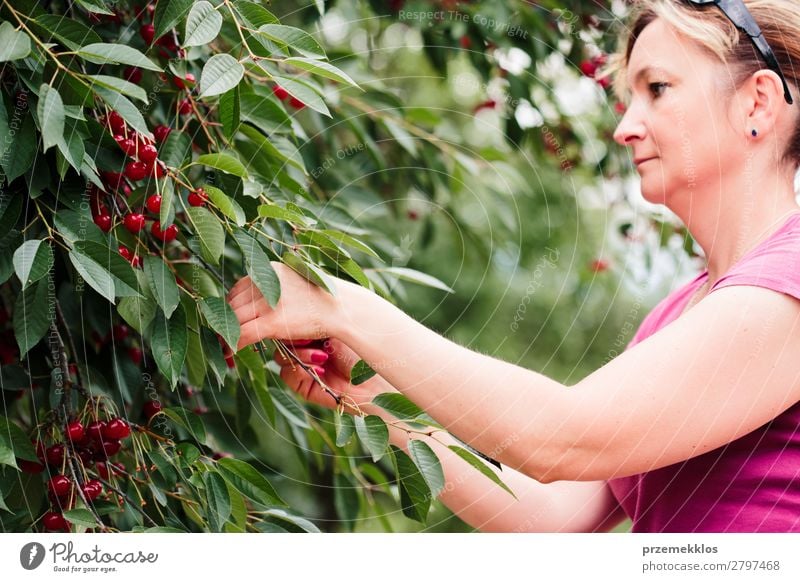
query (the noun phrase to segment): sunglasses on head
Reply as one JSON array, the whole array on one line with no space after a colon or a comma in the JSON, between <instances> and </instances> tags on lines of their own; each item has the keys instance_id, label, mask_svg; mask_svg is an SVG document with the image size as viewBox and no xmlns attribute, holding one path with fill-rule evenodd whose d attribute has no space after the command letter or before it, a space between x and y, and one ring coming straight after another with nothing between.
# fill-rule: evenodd
<instances>
[{"instance_id":1,"label":"sunglasses on head","mask_svg":"<svg viewBox=\"0 0 800 582\"><path fill-rule=\"evenodd\" d=\"M774 53L764 38L762 31L745 5L742 0L682 0L692 5L703 7L711 5L717 6L730 21L741 31L747 34L772 71L778 74L782 81L784 89L784 96L787 103L792 104L793 100L785 77L780 68Z\"/></svg>"}]
</instances>

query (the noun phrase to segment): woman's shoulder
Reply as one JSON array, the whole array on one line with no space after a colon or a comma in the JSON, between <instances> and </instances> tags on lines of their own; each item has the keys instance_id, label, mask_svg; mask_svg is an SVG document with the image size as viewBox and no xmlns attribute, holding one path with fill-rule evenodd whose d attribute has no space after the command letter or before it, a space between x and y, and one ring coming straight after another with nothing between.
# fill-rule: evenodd
<instances>
[{"instance_id":1,"label":"woman's shoulder","mask_svg":"<svg viewBox=\"0 0 800 582\"><path fill-rule=\"evenodd\" d=\"M750 285L768 288L800 299L800 212L792 215L778 231L746 254L715 283L710 291L729 286L740 285Z\"/></svg>"}]
</instances>

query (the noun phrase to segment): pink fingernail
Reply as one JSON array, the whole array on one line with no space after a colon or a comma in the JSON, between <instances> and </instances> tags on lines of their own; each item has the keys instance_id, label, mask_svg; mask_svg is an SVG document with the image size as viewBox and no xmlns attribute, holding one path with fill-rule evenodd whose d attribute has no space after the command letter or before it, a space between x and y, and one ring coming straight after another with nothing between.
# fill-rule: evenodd
<instances>
[{"instance_id":1,"label":"pink fingernail","mask_svg":"<svg viewBox=\"0 0 800 582\"><path fill-rule=\"evenodd\" d=\"M315 366L314 365L313 369L319 377L325 374L325 370L323 367Z\"/></svg>"},{"instance_id":2,"label":"pink fingernail","mask_svg":"<svg viewBox=\"0 0 800 582\"><path fill-rule=\"evenodd\" d=\"M311 362L315 364L321 364L325 363L328 359L328 354L324 352L316 351L311 354Z\"/></svg>"}]
</instances>

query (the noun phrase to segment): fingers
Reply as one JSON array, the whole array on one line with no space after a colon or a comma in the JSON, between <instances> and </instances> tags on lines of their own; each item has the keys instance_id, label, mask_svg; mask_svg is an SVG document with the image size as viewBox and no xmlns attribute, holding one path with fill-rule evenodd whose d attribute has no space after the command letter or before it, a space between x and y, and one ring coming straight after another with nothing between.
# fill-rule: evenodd
<instances>
[{"instance_id":1,"label":"fingers","mask_svg":"<svg viewBox=\"0 0 800 582\"><path fill-rule=\"evenodd\" d=\"M324 351L313 347L311 348L296 348L292 350L301 362L307 365L316 365L321 367L325 365L330 356ZM274 360L281 365L287 365L296 362L291 357L287 357L279 350L275 350Z\"/></svg>"}]
</instances>

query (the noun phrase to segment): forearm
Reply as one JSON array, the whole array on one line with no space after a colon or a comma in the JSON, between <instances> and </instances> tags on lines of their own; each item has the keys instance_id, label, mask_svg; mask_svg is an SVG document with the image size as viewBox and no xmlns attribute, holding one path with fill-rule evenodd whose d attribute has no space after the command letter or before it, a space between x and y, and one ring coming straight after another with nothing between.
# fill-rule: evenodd
<instances>
[{"instance_id":1,"label":"forearm","mask_svg":"<svg viewBox=\"0 0 800 582\"><path fill-rule=\"evenodd\" d=\"M572 390L545 376L512 364L468 350L428 329L388 302L367 290L349 284L342 291L341 306L332 331L393 386L417 404L451 432L465 442L490 455L504 442L512 438L516 444L494 453L499 461L545 483L561 477L560 464L565 462L565 455L576 448L586 428L575 414Z\"/></svg>"},{"instance_id":2,"label":"forearm","mask_svg":"<svg viewBox=\"0 0 800 582\"><path fill-rule=\"evenodd\" d=\"M406 431L404 425L386 413L371 408L368 412L380 415L390 424L390 442L407 453L409 438L420 439L430 446L440 460L445 479L445 485L438 499L467 524L484 532L579 532L608 531L624 517L603 482L563 482L542 484L508 467L501 471L489 464L485 463L514 493L516 498L482 474L447 447L461 444L447 433L438 430L433 437Z\"/></svg>"}]
</instances>

